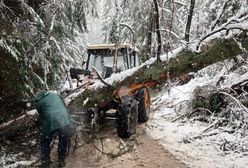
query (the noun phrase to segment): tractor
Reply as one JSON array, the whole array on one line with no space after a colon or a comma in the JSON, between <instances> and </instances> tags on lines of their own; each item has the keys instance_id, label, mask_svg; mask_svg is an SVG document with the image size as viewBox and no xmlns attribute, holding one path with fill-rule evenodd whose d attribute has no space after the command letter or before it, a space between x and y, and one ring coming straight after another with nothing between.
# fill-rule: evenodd
<instances>
[{"instance_id":1,"label":"tractor","mask_svg":"<svg viewBox=\"0 0 248 168\"><path fill-rule=\"evenodd\" d=\"M134 47L128 44L118 44L120 45L112 44L102 44L100 45L89 45L87 49L88 57L87 56L86 66L86 70L91 71L92 66L97 68L96 69L101 73L101 75L104 79L109 77L114 73L116 73L138 66L140 62L138 55L138 50Z\"/></svg>"},{"instance_id":2,"label":"tractor","mask_svg":"<svg viewBox=\"0 0 248 168\"><path fill-rule=\"evenodd\" d=\"M136 129L137 122L145 122L149 119L150 105L150 94L149 87L154 85L153 81L148 83L138 84L134 84L129 87L125 86L121 86L114 91L112 100L100 104L95 107L87 109L85 114L87 114L87 122L92 128L96 125L101 124L108 119L113 119L116 121L116 125L118 136L122 138L128 138L135 133ZM88 56L86 63L86 71L89 72L95 71L97 78L104 82L106 78L110 77L114 73L118 73L125 70L138 66L140 64L137 50L131 46L127 44L118 45L112 44L106 45L90 45L87 50Z\"/></svg>"}]
</instances>

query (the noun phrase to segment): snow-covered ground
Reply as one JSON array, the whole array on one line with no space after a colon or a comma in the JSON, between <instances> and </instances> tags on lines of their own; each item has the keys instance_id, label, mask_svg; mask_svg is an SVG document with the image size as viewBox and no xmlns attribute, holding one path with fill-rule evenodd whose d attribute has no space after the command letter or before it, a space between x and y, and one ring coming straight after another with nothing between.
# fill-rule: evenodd
<instances>
[{"instance_id":1,"label":"snow-covered ground","mask_svg":"<svg viewBox=\"0 0 248 168\"><path fill-rule=\"evenodd\" d=\"M25 154L21 152L16 154L6 154L5 148L4 150L2 147L0 154L0 167L7 168L13 168L29 166L38 159L36 158L38 157L33 156L28 160L24 157L22 156L25 155Z\"/></svg>"},{"instance_id":2,"label":"snow-covered ground","mask_svg":"<svg viewBox=\"0 0 248 168\"><path fill-rule=\"evenodd\" d=\"M209 126L205 123L197 121L182 122L179 120L172 122L178 115L190 110L189 106L188 106L193 94L194 89L198 86L210 85L215 86L220 77L225 75L225 80L220 84L219 88L225 88L229 87L233 84L246 79L248 74L247 72L248 66L247 64L241 66L232 72L228 71L234 65L232 61L227 61L224 63L217 63L200 70L190 82L184 85L178 86L173 86L169 85L166 87L153 98L153 109L154 113L152 118L148 123L147 131L152 137L156 139L167 149L177 157L191 167L212 168L233 168L235 167L244 168L248 167L247 153L243 153L231 151L224 151L220 149L221 143L225 140L232 142L240 142L240 137L236 134L230 134L226 132L216 132L216 129L205 134L204 130ZM200 136L202 137L191 142L190 138ZM213 133L217 134L213 136L207 136Z\"/></svg>"}]
</instances>

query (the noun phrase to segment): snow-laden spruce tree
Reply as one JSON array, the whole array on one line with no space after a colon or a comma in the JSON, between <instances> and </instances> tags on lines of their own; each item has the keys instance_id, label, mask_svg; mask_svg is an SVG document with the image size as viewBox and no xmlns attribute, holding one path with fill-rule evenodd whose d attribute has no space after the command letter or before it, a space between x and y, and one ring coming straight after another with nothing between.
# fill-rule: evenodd
<instances>
[{"instance_id":1,"label":"snow-laden spruce tree","mask_svg":"<svg viewBox=\"0 0 248 168\"><path fill-rule=\"evenodd\" d=\"M128 0L117 0L113 1L107 0L105 3L104 7L103 30L103 34L107 43L129 43L136 46L140 49L144 49L149 56L150 53L149 48L147 51L147 44L151 49L151 35L153 27L152 22L153 16L153 12L152 5L151 1L137 0L138 1ZM144 57L146 59L150 57Z\"/></svg>"},{"instance_id":2,"label":"snow-laden spruce tree","mask_svg":"<svg viewBox=\"0 0 248 168\"><path fill-rule=\"evenodd\" d=\"M83 0L52 0L54 1L46 0L35 1L29 0L10 0L8 1L0 0L0 19L1 23L0 30L0 51L1 55L0 62L1 93L0 112L6 112L9 108L19 110L17 107L21 106L21 100L32 97L35 88L42 88L47 87L51 89L57 89L64 78L66 69L72 66L79 66L84 58L86 40L84 34L87 30L87 21L86 14L96 15L95 5L98 1Z\"/></svg>"}]
</instances>

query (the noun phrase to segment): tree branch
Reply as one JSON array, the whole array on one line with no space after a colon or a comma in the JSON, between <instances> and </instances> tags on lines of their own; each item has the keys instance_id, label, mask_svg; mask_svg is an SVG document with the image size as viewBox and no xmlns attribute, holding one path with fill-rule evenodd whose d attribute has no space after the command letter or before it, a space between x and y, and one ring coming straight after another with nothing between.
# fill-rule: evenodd
<instances>
[{"instance_id":1,"label":"tree branch","mask_svg":"<svg viewBox=\"0 0 248 168\"><path fill-rule=\"evenodd\" d=\"M208 38L209 37L215 34L224 30L231 30L235 29L244 30L248 30L248 22L243 23L245 22L244 21L248 19L248 12L246 11L242 13L240 13L234 16L229 19L219 27L212 30L207 34L199 39L196 49L197 50L198 50L202 42ZM234 22L236 23L233 23Z\"/></svg>"},{"instance_id":2,"label":"tree branch","mask_svg":"<svg viewBox=\"0 0 248 168\"><path fill-rule=\"evenodd\" d=\"M223 7L221 9L218 13L219 13L217 17L214 21L212 25L211 26L211 30L213 30L217 25L220 21L220 20L222 17L226 8L229 1L230 0L226 0L224 3Z\"/></svg>"}]
</instances>

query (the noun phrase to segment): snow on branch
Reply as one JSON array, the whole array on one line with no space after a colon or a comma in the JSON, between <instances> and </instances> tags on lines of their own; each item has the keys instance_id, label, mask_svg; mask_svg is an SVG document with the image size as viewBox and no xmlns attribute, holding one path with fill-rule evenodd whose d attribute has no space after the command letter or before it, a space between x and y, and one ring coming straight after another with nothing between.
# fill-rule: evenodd
<instances>
[{"instance_id":1,"label":"snow on branch","mask_svg":"<svg viewBox=\"0 0 248 168\"><path fill-rule=\"evenodd\" d=\"M202 42L208 38L209 37L214 35L215 34L225 30L225 31L230 30L236 29L243 30L248 30L248 20L247 22L248 16L248 11L243 11L245 12L241 12L234 16L230 18L224 23L220 26L215 28L209 32L204 36L200 38L196 46L197 46L196 49L198 50Z\"/></svg>"},{"instance_id":2,"label":"snow on branch","mask_svg":"<svg viewBox=\"0 0 248 168\"><path fill-rule=\"evenodd\" d=\"M227 5L229 1L230 0L226 0L224 3L223 7L221 9L218 13L217 17L216 18L212 24L211 26L211 30L213 30L217 25L220 21L220 20L222 17L226 9Z\"/></svg>"},{"instance_id":3,"label":"snow on branch","mask_svg":"<svg viewBox=\"0 0 248 168\"><path fill-rule=\"evenodd\" d=\"M126 27L132 32L133 36L135 33L132 27L129 25L125 23L121 23L118 25Z\"/></svg>"},{"instance_id":4,"label":"snow on branch","mask_svg":"<svg viewBox=\"0 0 248 168\"><path fill-rule=\"evenodd\" d=\"M20 0L21 3L24 8L30 13L33 18L35 22L39 23L44 29L45 25L43 21L40 17L34 10L34 9L27 4L24 0Z\"/></svg>"},{"instance_id":5,"label":"snow on branch","mask_svg":"<svg viewBox=\"0 0 248 168\"><path fill-rule=\"evenodd\" d=\"M165 29L159 29L160 31L164 31L172 34L172 35L178 39L180 39L180 36L171 30Z\"/></svg>"},{"instance_id":6,"label":"snow on branch","mask_svg":"<svg viewBox=\"0 0 248 168\"><path fill-rule=\"evenodd\" d=\"M242 104L239 100L230 94L227 93L222 91L222 92L219 93L229 97L236 102L238 106L244 110L244 112L248 113L248 108Z\"/></svg>"},{"instance_id":7,"label":"snow on branch","mask_svg":"<svg viewBox=\"0 0 248 168\"><path fill-rule=\"evenodd\" d=\"M240 49L243 53L247 53L247 52L246 48L243 47L241 42L239 42L234 36L233 40L236 42Z\"/></svg>"},{"instance_id":8,"label":"snow on branch","mask_svg":"<svg viewBox=\"0 0 248 168\"><path fill-rule=\"evenodd\" d=\"M160 7L160 9L170 14L172 14L172 11L166 8L164 8Z\"/></svg>"},{"instance_id":9,"label":"snow on branch","mask_svg":"<svg viewBox=\"0 0 248 168\"><path fill-rule=\"evenodd\" d=\"M50 35L53 30L56 18L56 11L52 18L51 24L49 28L49 33Z\"/></svg>"},{"instance_id":10,"label":"snow on branch","mask_svg":"<svg viewBox=\"0 0 248 168\"><path fill-rule=\"evenodd\" d=\"M188 5L187 4L180 1L174 1L175 4L178 4L187 8L188 8Z\"/></svg>"},{"instance_id":11,"label":"snow on branch","mask_svg":"<svg viewBox=\"0 0 248 168\"><path fill-rule=\"evenodd\" d=\"M17 51L12 49L7 43L5 43L7 42L2 39L0 39L0 47L4 49L9 53L18 61L19 59L18 60L18 56L17 53L16 55Z\"/></svg>"}]
</instances>

